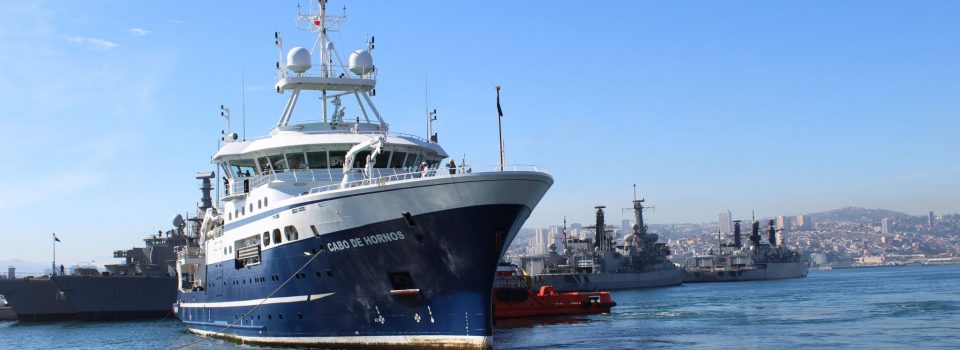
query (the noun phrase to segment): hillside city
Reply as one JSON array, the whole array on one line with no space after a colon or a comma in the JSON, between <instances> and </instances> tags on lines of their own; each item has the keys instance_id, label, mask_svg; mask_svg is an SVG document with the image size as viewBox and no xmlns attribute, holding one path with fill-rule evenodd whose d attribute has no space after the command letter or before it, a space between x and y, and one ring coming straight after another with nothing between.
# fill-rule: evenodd
<instances>
[{"instance_id":1,"label":"hillside city","mask_svg":"<svg viewBox=\"0 0 960 350\"><path fill-rule=\"evenodd\" d=\"M765 238L771 222L785 244L809 259L812 266L829 267L844 267L944 263L960 263L960 214L935 215L932 211L926 216L914 216L887 210L849 207L832 211L802 215L758 218L761 233ZM672 251L671 260L679 264L697 255L712 253L721 242L728 243L733 241L734 218L729 211L722 211L716 222L697 224L655 224L647 222L650 232L658 234L661 242L666 242ZM562 251L564 229L561 225L545 228L525 228L518 235L507 254L507 259L547 254L553 249ZM588 227L593 223L571 223L566 230L567 235L582 238L594 238L594 230ZM621 220L618 225L608 226L620 241L629 231L633 220ZM746 216L740 224L744 237L750 234L752 218Z\"/></svg>"}]
</instances>

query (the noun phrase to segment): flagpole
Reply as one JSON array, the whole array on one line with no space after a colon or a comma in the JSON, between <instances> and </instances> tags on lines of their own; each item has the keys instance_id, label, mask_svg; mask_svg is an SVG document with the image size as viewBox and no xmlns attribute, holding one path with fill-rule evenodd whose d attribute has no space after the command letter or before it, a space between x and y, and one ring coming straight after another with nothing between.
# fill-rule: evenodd
<instances>
[{"instance_id":1,"label":"flagpole","mask_svg":"<svg viewBox=\"0 0 960 350\"><path fill-rule=\"evenodd\" d=\"M499 163L501 172L503 171L504 165L504 149L502 135L502 118L503 114L501 109L499 96L500 86L496 85L497 100L498 118L499 147L500 154Z\"/></svg>"},{"instance_id":2,"label":"flagpole","mask_svg":"<svg viewBox=\"0 0 960 350\"><path fill-rule=\"evenodd\" d=\"M56 237L55 233L52 233L53 238L52 242L53 248L53 253L52 266L51 275L55 275L56 273L56 245Z\"/></svg>"}]
</instances>

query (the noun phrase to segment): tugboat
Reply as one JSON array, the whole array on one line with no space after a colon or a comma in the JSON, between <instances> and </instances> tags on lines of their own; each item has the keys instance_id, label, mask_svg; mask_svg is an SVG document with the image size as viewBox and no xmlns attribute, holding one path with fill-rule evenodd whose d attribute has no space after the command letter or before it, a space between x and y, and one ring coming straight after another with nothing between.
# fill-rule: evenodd
<instances>
[{"instance_id":1,"label":"tugboat","mask_svg":"<svg viewBox=\"0 0 960 350\"><path fill-rule=\"evenodd\" d=\"M494 286L495 305L494 312L496 320L511 318L528 317L575 315L603 313L609 313L611 308L616 305L609 292L576 292L558 293L552 286L541 286L537 293L530 289L529 278L516 265L501 263L498 268Z\"/></svg>"},{"instance_id":2,"label":"tugboat","mask_svg":"<svg viewBox=\"0 0 960 350\"><path fill-rule=\"evenodd\" d=\"M682 283L684 272L667 258L672 253L666 243L658 243L658 235L649 233L642 216L644 199L633 199L635 222L632 233L627 235L621 244L616 244L614 237L610 236L605 224L604 206L596 206L596 224L592 227L596 232L594 240L564 236L564 250L562 254L552 250L544 261L544 269L533 273L535 287L550 286L561 292L635 289L644 288L674 286Z\"/></svg>"},{"instance_id":3,"label":"tugboat","mask_svg":"<svg viewBox=\"0 0 960 350\"><path fill-rule=\"evenodd\" d=\"M687 283L740 281L798 278L807 276L809 263L796 252L787 248L781 232L776 231L774 219L769 221L769 244L762 244L758 221L753 220L749 248L742 245L740 220L735 220L734 225L734 244L728 244L720 243L716 254L696 256L685 265L686 274L684 280Z\"/></svg>"},{"instance_id":4,"label":"tugboat","mask_svg":"<svg viewBox=\"0 0 960 350\"><path fill-rule=\"evenodd\" d=\"M176 314L190 332L250 343L323 347L446 348L492 348L492 286L498 262L533 209L553 183L553 177L531 166L522 167L499 164L489 172L471 167L439 169L447 155L433 134L426 138L391 132L372 100L379 67L373 66L374 39L370 37L365 50L355 50L345 62L327 36L338 29L347 17L329 15L323 0L317 9L297 16L297 27L318 34L312 50L295 46L277 64L275 91L291 94L282 115L267 137L242 142L229 129L219 151L212 158L227 179L219 203L206 211L200 229L201 247L182 250L178 260L179 289ZM318 91L323 113L319 121L290 122L299 96ZM355 99L359 108L348 111L343 103ZM275 33L275 42L284 53L282 37Z\"/></svg>"}]
</instances>

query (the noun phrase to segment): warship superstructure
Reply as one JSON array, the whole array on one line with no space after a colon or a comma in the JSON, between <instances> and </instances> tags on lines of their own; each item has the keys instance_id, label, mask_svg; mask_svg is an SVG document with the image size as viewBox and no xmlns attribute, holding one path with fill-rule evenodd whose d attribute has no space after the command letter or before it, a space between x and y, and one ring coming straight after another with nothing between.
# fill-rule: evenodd
<instances>
[{"instance_id":1,"label":"warship superstructure","mask_svg":"<svg viewBox=\"0 0 960 350\"><path fill-rule=\"evenodd\" d=\"M789 249L786 245L782 230L776 230L774 220L769 220L768 243L762 243L759 221L753 220L751 226L751 234L749 238L749 245L744 245L741 238L741 230L740 221L736 220L734 224L734 240L732 244L720 241L718 232L718 249L711 254L696 256L685 264L686 275L683 281L688 283L703 282L718 282L797 278L807 276L809 262L797 252Z\"/></svg>"},{"instance_id":2,"label":"warship superstructure","mask_svg":"<svg viewBox=\"0 0 960 350\"><path fill-rule=\"evenodd\" d=\"M377 71L371 55L375 43L371 36L366 49L355 50L345 65L327 35L337 30L346 17L329 15L322 0L317 9L297 16L297 27L318 34L312 50L296 46L283 57L283 40L274 34L281 56L277 66L276 92L291 94L280 120L267 137L246 141L229 132L214 160L227 179L219 203L205 212L200 232L201 246L181 251L178 262L179 286L176 314L192 333L255 343L327 347L492 348L492 286L498 262L530 213L554 181L551 176L533 166L512 166L501 163L487 171L475 167L439 168L447 156L434 134L426 138L392 132L373 103ZM298 97L314 92L322 104L320 121L290 122ZM347 110L345 103L356 99L357 109Z\"/></svg>"},{"instance_id":3,"label":"warship superstructure","mask_svg":"<svg viewBox=\"0 0 960 350\"><path fill-rule=\"evenodd\" d=\"M604 206L596 206L596 221L593 227L595 234L594 239L582 239L564 235L562 253L552 249L547 256L541 269L530 271L536 286L553 286L559 292L574 291L591 291L646 288L678 285L682 283L683 271L667 258L672 253L666 244L658 242L658 234L649 233L643 219L644 199L633 199L634 224L630 233L625 236L622 242L617 242L605 224Z\"/></svg>"}]
</instances>

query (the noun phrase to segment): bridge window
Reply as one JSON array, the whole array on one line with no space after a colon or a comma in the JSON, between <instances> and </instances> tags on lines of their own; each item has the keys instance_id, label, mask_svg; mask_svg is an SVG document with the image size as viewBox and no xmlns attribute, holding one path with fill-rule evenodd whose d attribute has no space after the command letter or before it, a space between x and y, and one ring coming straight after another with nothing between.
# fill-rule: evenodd
<instances>
[{"instance_id":1,"label":"bridge window","mask_svg":"<svg viewBox=\"0 0 960 350\"><path fill-rule=\"evenodd\" d=\"M258 166L259 165L260 172L267 173L272 172L272 169L270 165L270 160L266 157L261 157L257 159Z\"/></svg>"},{"instance_id":2,"label":"bridge window","mask_svg":"<svg viewBox=\"0 0 960 350\"><path fill-rule=\"evenodd\" d=\"M405 168L412 169L416 169L419 164L419 156L411 153L407 155L406 159L403 166Z\"/></svg>"},{"instance_id":3,"label":"bridge window","mask_svg":"<svg viewBox=\"0 0 960 350\"><path fill-rule=\"evenodd\" d=\"M304 153L286 153L287 164L289 165L289 169L296 170L306 169L307 168L304 156Z\"/></svg>"},{"instance_id":4,"label":"bridge window","mask_svg":"<svg viewBox=\"0 0 960 350\"><path fill-rule=\"evenodd\" d=\"M330 151L329 155L330 168L342 168L345 160L346 151Z\"/></svg>"},{"instance_id":5,"label":"bridge window","mask_svg":"<svg viewBox=\"0 0 960 350\"><path fill-rule=\"evenodd\" d=\"M275 172L283 172L287 167L287 162L283 154L279 155L275 155L269 156L270 163L272 168Z\"/></svg>"},{"instance_id":6,"label":"bridge window","mask_svg":"<svg viewBox=\"0 0 960 350\"><path fill-rule=\"evenodd\" d=\"M387 168L389 163L388 163L390 155L391 152L381 152L377 157L375 161L374 167L377 168Z\"/></svg>"},{"instance_id":7,"label":"bridge window","mask_svg":"<svg viewBox=\"0 0 960 350\"><path fill-rule=\"evenodd\" d=\"M358 169L360 168L364 168L366 165L366 160L369 155L371 155L371 151L362 151L358 153L354 159L353 167Z\"/></svg>"},{"instance_id":8,"label":"bridge window","mask_svg":"<svg viewBox=\"0 0 960 350\"><path fill-rule=\"evenodd\" d=\"M407 154L405 152L401 152L393 151L390 160L390 168L402 168L404 159L405 158Z\"/></svg>"},{"instance_id":9,"label":"bridge window","mask_svg":"<svg viewBox=\"0 0 960 350\"><path fill-rule=\"evenodd\" d=\"M235 160L229 162L230 172L232 177L245 177L257 175L258 173L256 169L254 160L250 159L245 159L243 160Z\"/></svg>"},{"instance_id":10,"label":"bridge window","mask_svg":"<svg viewBox=\"0 0 960 350\"><path fill-rule=\"evenodd\" d=\"M308 164L310 169L326 169L328 166L327 155L327 151L320 151L318 152L307 152L306 155Z\"/></svg>"},{"instance_id":11,"label":"bridge window","mask_svg":"<svg viewBox=\"0 0 960 350\"><path fill-rule=\"evenodd\" d=\"M272 233L273 233L273 241L278 244L281 243L282 239L281 237L281 233L279 229L274 229Z\"/></svg>"}]
</instances>

